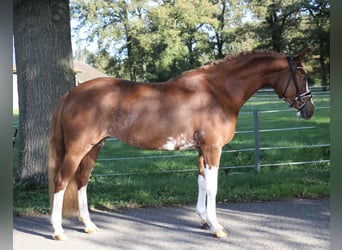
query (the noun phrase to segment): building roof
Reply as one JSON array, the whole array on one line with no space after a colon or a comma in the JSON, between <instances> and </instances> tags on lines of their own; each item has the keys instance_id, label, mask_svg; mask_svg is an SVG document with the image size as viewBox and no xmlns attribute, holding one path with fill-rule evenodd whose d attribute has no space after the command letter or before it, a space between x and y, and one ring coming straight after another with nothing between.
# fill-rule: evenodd
<instances>
[{"instance_id":1,"label":"building roof","mask_svg":"<svg viewBox=\"0 0 342 250\"><path fill-rule=\"evenodd\" d=\"M84 62L80 61L74 61L74 70L76 74L76 78L77 84L82 83L88 80L99 77L105 77L109 76L107 75L88 64ZM16 74L16 65L13 65L13 74Z\"/></svg>"},{"instance_id":2,"label":"building roof","mask_svg":"<svg viewBox=\"0 0 342 250\"><path fill-rule=\"evenodd\" d=\"M88 80L99 77L107 77L107 75L88 64L84 62L80 61L74 61L74 70L76 73L77 79L77 83L82 83Z\"/></svg>"}]
</instances>

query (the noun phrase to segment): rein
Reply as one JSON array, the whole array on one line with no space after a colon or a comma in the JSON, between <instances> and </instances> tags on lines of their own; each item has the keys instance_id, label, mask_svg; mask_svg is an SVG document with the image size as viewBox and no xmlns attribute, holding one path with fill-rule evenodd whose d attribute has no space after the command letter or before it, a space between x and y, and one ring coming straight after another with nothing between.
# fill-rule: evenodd
<instances>
[{"instance_id":1,"label":"rein","mask_svg":"<svg viewBox=\"0 0 342 250\"><path fill-rule=\"evenodd\" d=\"M306 105L306 102L301 99L308 96L310 100L312 96L311 93L311 91L307 91L307 92L301 94L299 88L295 72L296 70L295 66L293 65L295 64L293 56L288 56L287 58L289 63L290 69L290 75L286 86L284 90L282 95L279 97L283 98L289 86L292 77L293 82L295 86L296 92L296 96L294 100L289 104L289 107L293 107L296 104L300 102L301 103L299 107L298 109L297 107L297 112L301 111Z\"/></svg>"}]
</instances>

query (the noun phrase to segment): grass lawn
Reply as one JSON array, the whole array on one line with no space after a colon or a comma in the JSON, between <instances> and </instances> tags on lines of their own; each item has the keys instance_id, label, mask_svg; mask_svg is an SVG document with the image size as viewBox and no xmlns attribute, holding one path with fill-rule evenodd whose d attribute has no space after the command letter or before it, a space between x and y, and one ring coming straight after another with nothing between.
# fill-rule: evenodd
<instances>
[{"instance_id":1,"label":"grass lawn","mask_svg":"<svg viewBox=\"0 0 342 250\"><path fill-rule=\"evenodd\" d=\"M253 130L253 117L251 113L254 108L259 109L259 130L305 127L310 128L287 131L280 131L260 132L260 147L265 149L261 150L260 163L269 167L261 167L261 172L257 175L254 168L254 133L237 133L231 143L224 147L220 165L218 194L217 198L218 202L229 202L263 200L299 198L314 198L329 196L330 179L329 175L330 163L315 163L295 165L290 164L295 162L329 160L330 146L316 147L302 147L304 146L329 144L330 109L326 108L330 106L330 95L314 93L314 100L317 108L312 119L307 121L297 118L293 110L287 112L285 103L278 100L273 92L257 94L245 104L241 111L238 122L237 131L242 132ZM92 174L88 188L88 197L90 206L99 209L111 209L125 207L194 204L197 198L197 151L184 151L172 152L139 150L125 145L118 141L112 141L108 140L101 151L95 168ZM18 214L33 213L48 213L49 207L48 190L46 186L37 186L28 181L14 184L14 212ZM14 149L14 174L16 169L18 153L18 142ZM284 112L272 113L261 112L268 110L285 110ZM266 149L270 147L295 147L282 149ZM244 151L235 151L241 149L252 149ZM109 158L116 158L111 160L105 160ZM17 119L16 113L13 120ZM235 166L245 166L239 168Z\"/></svg>"}]
</instances>

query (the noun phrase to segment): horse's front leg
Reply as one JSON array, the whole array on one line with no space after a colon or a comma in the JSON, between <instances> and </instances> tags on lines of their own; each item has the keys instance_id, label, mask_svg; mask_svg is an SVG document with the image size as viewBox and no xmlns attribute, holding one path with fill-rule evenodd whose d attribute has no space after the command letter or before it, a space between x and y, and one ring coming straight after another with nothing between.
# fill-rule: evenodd
<instances>
[{"instance_id":1,"label":"horse's front leg","mask_svg":"<svg viewBox=\"0 0 342 250\"><path fill-rule=\"evenodd\" d=\"M216 214L216 198L218 182L218 178L219 162L221 154L221 148L217 147L210 147L209 150L203 151L204 163L205 164L204 171L204 177L199 176L199 195L202 191L202 194L205 189L206 199L206 222L209 226L210 230L215 236L219 238L226 237L228 234L221 224L218 222ZM203 203L203 195L200 198L200 194L199 199L197 205L197 211L203 221L203 210L199 209Z\"/></svg>"},{"instance_id":2,"label":"horse's front leg","mask_svg":"<svg viewBox=\"0 0 342 250\"><path fill-rule=\"evenodd\" d=\"M216 199L218 180L218 173L219 167L217 166L211 166L213 167L206 166L205 171L206 186L207 198L207 222L210 226L210 230L216 237L221 238L225 237L229 234L228 233L218 221L217 219L216 212Z\"/></svg>"}]
</instances>

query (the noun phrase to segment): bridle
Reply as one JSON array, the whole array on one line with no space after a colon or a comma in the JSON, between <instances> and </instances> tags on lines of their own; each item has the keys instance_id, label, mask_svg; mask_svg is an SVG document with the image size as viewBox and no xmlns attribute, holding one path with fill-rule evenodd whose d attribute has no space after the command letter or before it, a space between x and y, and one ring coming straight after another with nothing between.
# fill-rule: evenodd
<instances>
[{"instance_id":1,"label":"bridle","mask_svg":"<svg viewBox=\"0 0 342 250\"><path fill-rule=\"evenodd\" d=\"M312 99L311 91L307 91L307 92L301 94L299 88L297 81L296 74L296 69L301 69L305 71L304 68L300 67L295 67L295 62L293 56L289 56L287 57L290 68L290 75L286 86L281 96L278 97L283 98L284 98L285 94L286 93L290 83L291 79L292 78L296 91L296 96L294 100L290 103L288 103L289 107L292 107L299 103L299 108L297 108L297 112L301 111L306 105L306 103L308 100L307 101L303 101L302 98L308 97L310 101L311 97Z\"/></svg>"}]
</instances>

